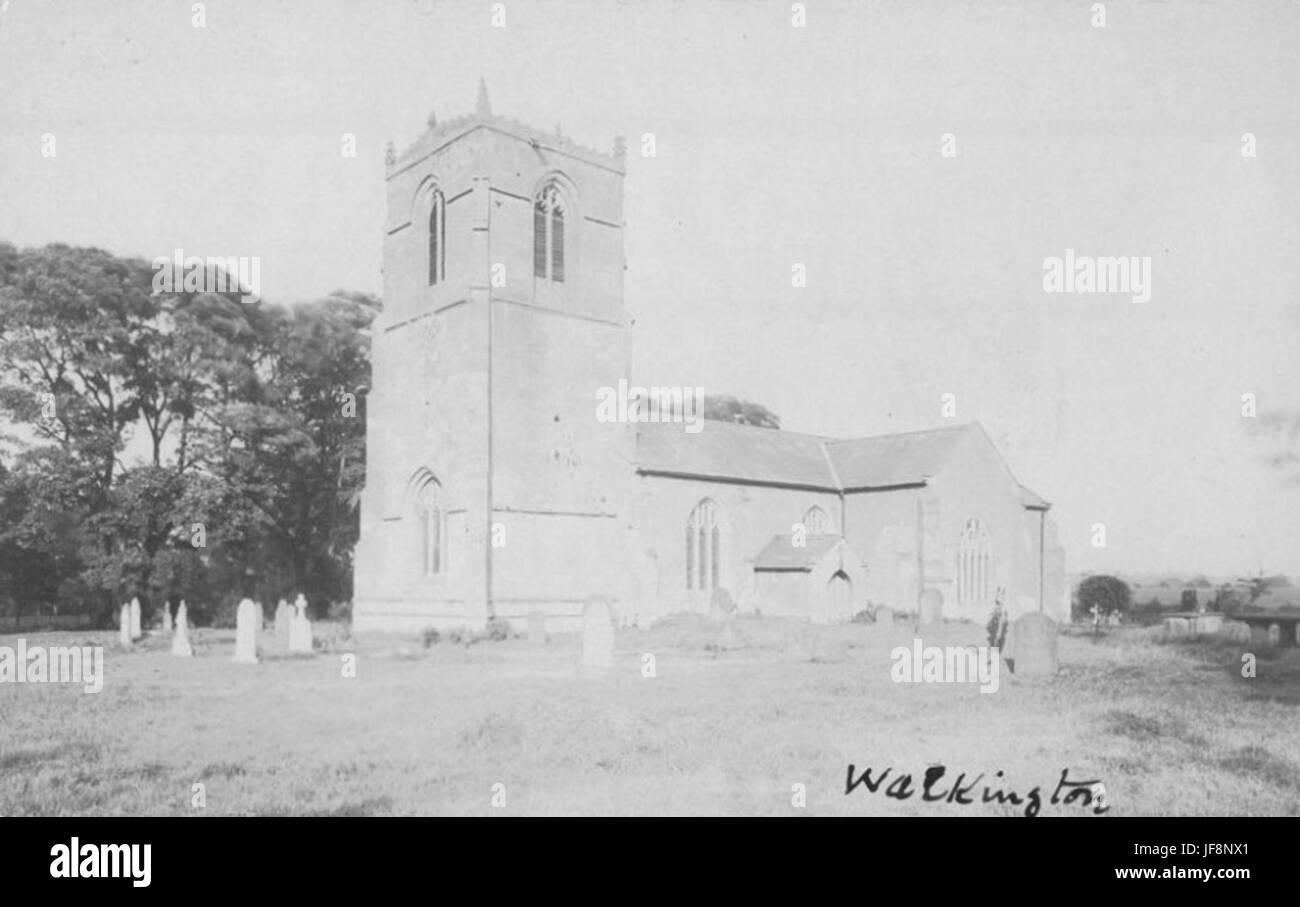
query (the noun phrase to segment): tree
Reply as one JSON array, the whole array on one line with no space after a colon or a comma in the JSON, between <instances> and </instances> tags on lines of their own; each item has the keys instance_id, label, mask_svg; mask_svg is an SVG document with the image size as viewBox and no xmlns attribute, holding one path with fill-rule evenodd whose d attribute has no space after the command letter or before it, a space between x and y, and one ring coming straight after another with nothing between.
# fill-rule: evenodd
<instances>
[{"instance_id":1,"label":"tree","mask_svg":"<svg viewBox=\"0 0 1300 907\"><path fill-rule=\"evenodd\" d=\"M368 326L379 311L378 301L365 295L337 293L321 301L274 313L267 337L268 350L256 401L227 406L220 415L222 450L212 456L214 472L235 499L243 502L263 530L261 582L269 598L295 590L307 592L309 600L345 600L351 596L351 553L359 535L358 497L364 480L365 393L370 383Z\"/></svg>"},{"instance_id":2,"label":"tree","mask_svg":"<svg viewBox=\"0 0 1300 907\"><path fill-rule=\"evenodd\" d=\"M1106 575L1095 575L1085 578L1079 585L1076 597L1074 618L1091 616L1092 608L1097 607L1103 615L1113 612L1127 613L1132 607L1131 591L1128 584L1114 576Z\"/></svg>"},{"instance_id":3,"label":"tree","mask_svg":"<svg viewBox=\"0 0 1300 907\"><path fill-rule=\"evenodd\" d=\"M754 403L728 395L705 395L703 416L705 419L743 424L764 428L780 429L780 418L761 404Z\"/></svg>"},{"instance_id":4,"label":"tree","mask_svg":"<svg viewBox=\"0 0 1300 907\"><path fill-rule=\"evenodd\" d=\"M372 296L344 292L288 309L265 303L245 305L236 294L152 293L152 269L143 261L59 245L21 250L0 242L0 412L27 429L8 438L22 450L0 476L0 599L19 607L55 601L112 616L114 603L138 594L150 606L165 598L187 597L195 614L233 597L305 591L314 601L343 601L351 595L351 557L359 532L357 505L364 474L364 402L370 381L369 326L381 306ZM137 429L148 443L143 464L122 462L121 455Z\"/></svg>"},{"instance_id":5,"label":"tree","mask_svg":"<svg viewBox=\"0 0 1300 907\"><path fill-rule=\"evenodd\" d=\"M103 250L53 246L19 252L0 290L0 408L31 427L41 440L53 442L94 471L101 493L106 493L113 480L125 432L139 415L138 399L127 387L133 348L157 304L150 296L152 277L144 261L118 259Z\"/></svg>"},{"instance_id":6,"label":"tree","mask_svg":"<svg viewBox=\"0 0 1300 907\"><path fill-rule=\"evenodd\" d=\"M1290 585L1289 579L1283 575L1267 576L1261 571L1255 575L1238 578L1237 584L1244 592L1247 598L1247 603L1253 605L1266 593L1271 589Z\"/></svg>"}]
</instances>

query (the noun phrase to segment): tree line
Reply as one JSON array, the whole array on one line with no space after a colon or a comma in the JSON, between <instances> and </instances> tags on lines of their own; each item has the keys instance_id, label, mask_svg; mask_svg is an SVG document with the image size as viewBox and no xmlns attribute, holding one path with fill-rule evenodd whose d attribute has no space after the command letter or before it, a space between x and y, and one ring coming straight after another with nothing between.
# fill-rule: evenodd
<instances>
[{"instance_id":1,"label":"tree line","mask_svg":"<svg viewBox=\"0 0 1300 907\"><path fill-rule=\"evenodd\" d=\"M144 260L58 244L24 250L0 242L0 599L0 614L87 614L106 624L122 601L138 595L148 612L184 597L197 621L217 619L245 595L264 602L303 591L318 613L351 600L352 554L359 530L358 505L364 474L365 400L370 381L369 328L381 305L374 297L349 291L290 306L241 302L238 292L153 292L153 267Z\"/></svg>"}]
</instances>

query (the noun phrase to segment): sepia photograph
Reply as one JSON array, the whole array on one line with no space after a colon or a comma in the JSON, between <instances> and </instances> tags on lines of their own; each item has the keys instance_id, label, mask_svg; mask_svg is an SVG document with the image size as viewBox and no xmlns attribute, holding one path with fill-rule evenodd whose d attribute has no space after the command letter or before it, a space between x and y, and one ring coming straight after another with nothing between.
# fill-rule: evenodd
<instances>
[{"instance_id":1,"label":"sepia photograph","mask_svg":"<svg viewBox=\"0 0 1300 907\"><path fill-rule=\"evenodd\" d=\"M5 0L0 7L0 816L59 819L36 876L150 882L150 856L167 832L96 837L90 817L487 817L1226 818L1300 816L1300 59L1300 4L1286 0L915 0L120 0ZM1099 878L1250 879L1252 838L1126 837L1092 867Z\"/></svg>"}]
</instances>

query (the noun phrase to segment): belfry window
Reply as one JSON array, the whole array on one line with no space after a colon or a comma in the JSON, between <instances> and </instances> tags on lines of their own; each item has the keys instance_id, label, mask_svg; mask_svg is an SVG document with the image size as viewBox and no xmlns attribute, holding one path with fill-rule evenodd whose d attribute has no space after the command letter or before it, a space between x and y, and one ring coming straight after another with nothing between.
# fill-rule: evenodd
<instances>
[{"instance_id":1,"label":"belfry window","mask_svg":"<svg viewBox=\"0 0 1300 907\"><path fill-rule=\"evenodd\" d=\"M534 269L535 277L561 283L565 281L566 217L566 203L559 187L555 182L548 182L535 198L534 213Z\"/></svg>"}]
</instances>

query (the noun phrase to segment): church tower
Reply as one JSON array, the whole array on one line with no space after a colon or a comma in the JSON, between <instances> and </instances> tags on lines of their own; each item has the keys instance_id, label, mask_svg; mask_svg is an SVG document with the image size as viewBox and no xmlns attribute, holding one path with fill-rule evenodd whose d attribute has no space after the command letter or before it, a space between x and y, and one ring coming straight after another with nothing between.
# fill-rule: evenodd
<instances>
[{"instance_id":1,"label":"church tower","mask_svg":"<svg viewBox=\"0 0 1300 907\"><path fill-rule=\"evenodd\" d=\"M608 155L492 113L483 82L474 113L444 123L430 117L427 130L404 154L388 153L383 310L372 332L372 386L367 407L367 472L355 566L354 627L358 630L418 631L426 627L482 626L493 617L519 622L538 609L557 627L577 620L588 595L621 596L628 493L634 453L632 426L596 420L598 392L627 376L627 318L623 298L623 142Z\"/></svg>"}]
</instances>

